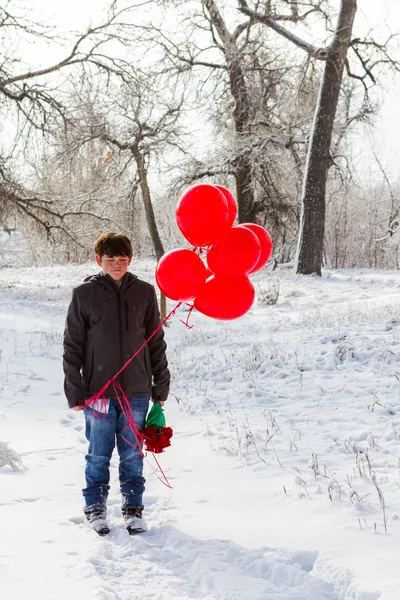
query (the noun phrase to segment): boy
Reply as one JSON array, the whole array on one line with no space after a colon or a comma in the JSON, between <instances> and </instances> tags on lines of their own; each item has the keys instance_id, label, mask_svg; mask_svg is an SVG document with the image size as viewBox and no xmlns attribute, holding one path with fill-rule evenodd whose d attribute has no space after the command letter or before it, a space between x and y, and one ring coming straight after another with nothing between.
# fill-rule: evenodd
<instances>
[{"instance_id":1,"label":"boy","mask_svg":"<svg viewBox=\"0 0 400 600\"><path fill-rule=\"evenodd\" d=\"M65 324L63 364L65 377L65 393L70 409L82 410L84 402L99 391L121 368L161 323L154 287L127 271L132 259L131 241L124 235L111 232L102 235L95 244L96 261L103 272L87 278L83 284L74 289ZM144 484L142 455L117 399L114 388L111 384L105 393L106 405L100 412L90 407L84 408L86 434L89 444L85 470L86 486L83 490L85 501L84 511L90 526L101 535L110 533L106 518L106 507L110 478L109 465L116 442L119 456L119 475L122 498L122 514L130 534L146 531L146 526L142 516ZM135 423L139 430L144 428L150 398L163 406L169 392L170 375L168 370L163 329L162 327L116 379L128 397Z\"/></svg>"}]
</instances>

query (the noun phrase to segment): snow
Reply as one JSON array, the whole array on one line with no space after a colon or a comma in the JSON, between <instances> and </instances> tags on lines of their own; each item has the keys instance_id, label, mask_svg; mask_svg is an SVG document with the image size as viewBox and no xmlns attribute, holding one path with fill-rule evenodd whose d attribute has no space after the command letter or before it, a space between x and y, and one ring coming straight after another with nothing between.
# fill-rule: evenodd
<instances>
[{"instance_id":1,"label":"snow","mask_svg":"<svg viewBox=\"0 0 400 600\"><path fill-rule=\"evenodd\" d=\"M297 276L287 271L270 273L264 269L253 277L259 297L247 316L232 322L213 321L195 312L190 317L191 330L183 326L188 310L182 306L166 330L173 392L166 407L167 422L174 429L173 446L158 458L173 489L161 484L151 455L146 462L145 516L150 530L142 536L129 536L122 525L117 478L117 456L113 458L109 514L113 532L101 539L83 523L81 488L84 484L85 436L83 414L68 410L63 394L61 357L63 325L72 287L97 270L94 264L28 268L11 267L0 270L0 566L2 597L17 600L84 598L88 600L189 600L398 600L398 549L400 533L400 274L370 270L326 272L322 278ZM131 269L146 281L154 282L154 263L143 260ZM270 289L280 289L276 305L262 304ZM15 457L14 467L4 458L8 454Z\"/></svg>"}]
</instances>

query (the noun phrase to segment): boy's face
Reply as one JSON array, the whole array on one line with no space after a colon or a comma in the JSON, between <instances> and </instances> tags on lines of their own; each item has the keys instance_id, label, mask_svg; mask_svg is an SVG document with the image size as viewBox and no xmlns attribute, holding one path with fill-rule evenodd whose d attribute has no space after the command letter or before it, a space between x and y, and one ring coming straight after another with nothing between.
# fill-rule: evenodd
<instances>
[{"instance_id":1,"label":"boy's face","mask_svg":"<svg viewBox=\"0 0 400 600\"><path fill-rule=\"evenodd\" d=\"M125 275L130 264L132 259L126 256L115 256L111 257L107 255L100 256L96 254L96 262L103 270L104 274L109 275L114 281L119 282Z\"/></svg>"}]
</instances>

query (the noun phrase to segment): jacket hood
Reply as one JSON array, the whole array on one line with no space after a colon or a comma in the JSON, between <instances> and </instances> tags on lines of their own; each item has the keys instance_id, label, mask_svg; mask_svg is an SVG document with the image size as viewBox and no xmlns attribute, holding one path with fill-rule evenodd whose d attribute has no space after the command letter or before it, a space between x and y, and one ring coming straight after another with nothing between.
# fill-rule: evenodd
<instances>
[{"instance_id":1,"label":"jacket hood","mask_svg":"<svg viewBox=\"0 0 400 600\"><path fill-rule=\"evenodd\" d=\"M112 279L109 275L105 275L103 272L101 272L94 275L89 276L84 279L84 282L92 281L95 282L102 284L107 284L107 282L111 282L114 283ZM123 279L124 283L131 283L139 278L135 275L129 272L127 272L124 277Z\"/></svg>"}]
</instances>

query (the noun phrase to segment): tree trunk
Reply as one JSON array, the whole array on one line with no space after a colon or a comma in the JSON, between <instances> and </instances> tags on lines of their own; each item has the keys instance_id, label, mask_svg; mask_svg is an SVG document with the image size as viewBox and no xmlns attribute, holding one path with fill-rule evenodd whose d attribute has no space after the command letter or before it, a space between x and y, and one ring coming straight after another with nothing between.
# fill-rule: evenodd
<instances>
[{"instance_id":1,"label":"tree trunk","mask_svg":"<svg viewBox=\"0 0 400 600\"><path fill-rule=\"evenodd\" d=\"M151 199L150 191L147 178L147 170L145 166L143 155L138 148L133 148L132 150L137 166L142 197L144 206L147 225L158 262L165 252L159 235Z\"/></svg>"},{"instance_id":2,"label":"tree trunk","mask_svg":"<svg viewBox=\"0 0 400 600\"><path fill-rule=\"evenodd\" d=\"M249 131L250 110L246 83L243 71L236 55L232 59L228 60L228 70L230 81L230 86L232 95L235 101L235 106L233 114L236 141L239 147L237 148L238 156L235 162L236 184L238 211L238 219L239 223L243 223L250 222L255 223L256 217L256 207L252 183L252 168L250 156L243 153L241 146L245 146L245 141Z\"/></svg>"},{"instance_id":3,"label":"tree trunk","mask_svg":"<svg viewBox=\"0 0 400 600\"><path fill-rule=\"evenodd\" d=\"M147 178L147 170L144 163L144 158L139 149L132 149L138 170L140 185L148 228L156 255L157 263L164 254L164 250L158 231L151 199L150 190ZM160 291L160 312L161 322L166 316L166 296Z\"/></svg>"},{"instance_id":4,"label":"tree trunk","mask_svg":"<svg viewBox=\"0 0 400 600\"><path fill-rule=\"evenodd\" d=\"M325 199L328 171L332 163L330 151L334 123L346 57L351 37L353 24L357 8L356 0L342 0L340 12L334 38L329 50L322 81L308 150L306 170L303 188L300 227L296 264L296 271L300 274L321 274L323 254L323 245L325 229Z\"/></svg>"},{"instance_id":5,"label":"tree trunk","mask_svg":"<svg viewBox=\"0 0 400 600\"><path fill-rule=\"evenodd\" d=\"M235 138L238 148L233 149L238 155L234 161L239 223L248 222L255 222L256 212L252 180L251 158L241 153L243 142L248 132L248 126L250 119L250 113L248 93L244 72L240 61L244 60L237 46L235 38L229 31L223 18L214 0L202 0L208 11L212 24L215 28L222 43L230 85L230 90L235 103L233 117L235 132Z\"/></svg>"},{"instance_id":6,"label":"tree trunk","mask_svg":"<svg viewBox=\"0 0 400 600\"><path fill-rule=\"evenodd\" d=\"M238 223L255 223L256 219L256 213L253 189L252 188L252 178L251 161L245 156L243 156L238 158L236 165L236 187L238 210Z\"/></svg>"},{"instance_id":7,"label":"tree trunk","mask_svg":"<svg viewBox=\"0 0 400 600\"><path fill-rule=\"evenodd\" d=\"M166 309L167 308L166 301L166 297L161 291L160 293L160 313L161 321L164 320L167 314ZM166 321L165 326L168 326L168 322L167 323Z\"/></svg>"},{"instance_id":8,"label":"tree trunk","mask_svg":"<svg viewBox=\"0 0 400 600\"><path fill-rule=\"evenodd\" d=\"M250 111L247 87L243 70L239 62L236 49L235 53L230 59L227 55L227 64L230 82L231 92L235 102L235 106L233 114L236 141L238 148L234 150L239 154L235 162L236 184L238 211L238 223L255 222L256 213L255 206L255 201L252 183L252 169L250 156L243 153L241 146L245 146L246 137L249 132Z\"/></svg>"}]
</instances>

